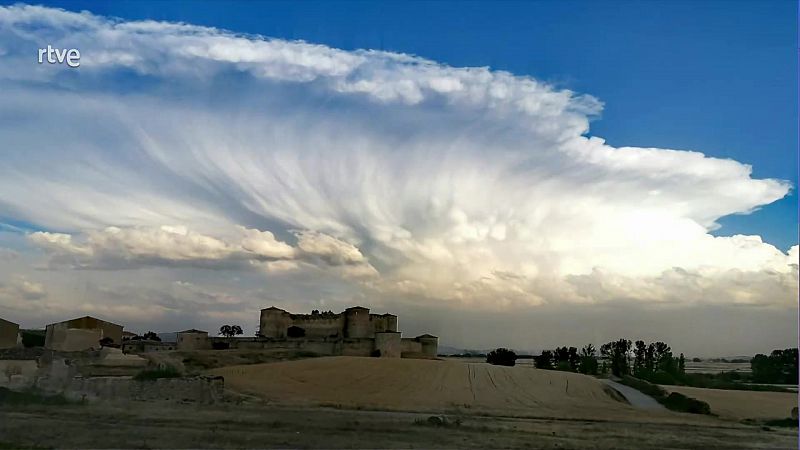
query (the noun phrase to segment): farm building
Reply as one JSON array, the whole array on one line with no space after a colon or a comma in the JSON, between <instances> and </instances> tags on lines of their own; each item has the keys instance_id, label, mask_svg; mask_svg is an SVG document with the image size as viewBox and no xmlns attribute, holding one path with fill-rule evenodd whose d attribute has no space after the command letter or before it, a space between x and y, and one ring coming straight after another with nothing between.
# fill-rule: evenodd
<instances>
[{"instance_id":1,"label":"farm building","mask_svg":"<svg viewBox=\"0 0 800 450\"><path fill-rule=\"evenodd\" d=\"M108 339L111 345L122 345L123 326L88 316L83 317L47 325L45 339L45 348L61 351L80 351L100 348L100 340Z\"/></svg>"}]
</instances>

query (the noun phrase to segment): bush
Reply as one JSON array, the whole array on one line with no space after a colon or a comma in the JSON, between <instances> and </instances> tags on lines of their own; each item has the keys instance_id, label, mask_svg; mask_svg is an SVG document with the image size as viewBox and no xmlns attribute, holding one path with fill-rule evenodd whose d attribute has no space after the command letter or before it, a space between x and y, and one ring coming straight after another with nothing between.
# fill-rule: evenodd
<instances>
[{"instance_id":1,"label":"bush","mask_svg":"<svg viewBox=\"0 0 800 450\"><path fill-rule=\"evenodd\" d=\"M50 405L63 405L77 403L69 400L61 394L53 395L47 395L35 389L31 389L23 391L13 391L0 386L0 404L11 405L27 405L31 404Z\"/></svg>"},{"instance_id":2,"label":"bush","mask_svg":"<svg viewBox=\"0 0 800 450\"><path fill-rule=\"evenodd\" d=\"M497 348L487 354L486 361L491 364L496 365L510 366L514 366L517 358L516 352L505 348Z\"/></svg>"},{"instance_id":3,"label":"bush","mask_svg":"<svg viewBox=\"0 0 800 450\"><path fill-rule=\"evenodd\" d=\"M655 384L668 385L674 385L679 384L677 381L675 376L667 372L663 371L657 371L648 377L648 381Z\"/></svg>"},{"instance_id":4,"label":"bush","mask_svg":"<svg viewBox=\"0 0 800 450\"><path fill-rule=\"evenodd\" d=\"M705 402L692 398L676 392L672 392L665 398L659 400L664 406L671 410L696 414L701 414L710 415L711 413L709 404Z\"/></svg>"},{"instance_id":5,"label":"bush","mask_svg":"<svg viewBox=\"0 0 800 450\"><path fill-rule=\"evenodd\" d=\"M161 378L177 378L182 376L178 370L170 366L156 369L147 369L137 373L134 377L135 380L143 381L148 380L153 380Z\"/></svg>"},{"instance_id":6,"label":"bush","mask_svg":"<svg viewBox=\"0 0 800 450\"><path fill-rule=\"evenodd\" d=\"M20 330L23 346L26 348L39 347L43 347L45 344L45 330Z\"/></svg>"},{"instance_id":7,"label":"bush","mask_svg":"<svg viewBox=\"0 0 800 450\"><path fill-rule=\"evenodd\" d=\"M798 419L787 418L783 419L769 420L764 423L766 426L781 427L794 428L798 428Z\"/></svg>"},{"instance_id":8,"label":"bush","mask_svg":"<svg viewBox=\"0 0 800 450\"><path fill-rule=\"evenodd\" d=\"M667 396L667 391L659 386L634 377L625 375L620 382L656 399L662 398Z\"/></svg>"},{"instance_id":9,"label":"bush","mask_svg":"<svg viewBox=\"0 0 800 450\"><path fill-rule=\"evenodd\" d=\"M212 342L212 349L215 350L226 350L230 349L230 343L226 342Z\"/></svg>"}]
</instances>

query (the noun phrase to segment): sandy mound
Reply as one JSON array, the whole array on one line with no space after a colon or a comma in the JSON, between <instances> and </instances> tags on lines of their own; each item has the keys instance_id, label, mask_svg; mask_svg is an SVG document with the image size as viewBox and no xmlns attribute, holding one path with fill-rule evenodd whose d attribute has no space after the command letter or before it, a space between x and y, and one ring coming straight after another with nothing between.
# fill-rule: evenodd
<instances>
[{"instance_id":1,"label":"sandy mound","mask_svg":"<svg viewBox=\"0 0 800 450\"><path fill-rule=\"evenodd\" d=\"M712 413L724 418L735 419L781 419L790 417L792 408L798 406L798 398L796 393L746 391L711 389L664 385L663 388L670 392L676 392L707 402L710 406Z\"/></svg>"},{"instance_id":2,"label":"sandy mound","mask_svg":"<svg viewBox=\"0 0 800 450\"><path fill-rule=\"evenodd\" d=\"M582 416L632 411L631 407L610 397L601 383L591 377L572 373L538 370L530 368L493 366L483 363L467 363L448 361L346 357L328 357L278 363L228 367L212 370L211 373L224 376L226 387L282 404L305 405L317 405L414 411L459 409L472 411L559 417L564 416Z\"/></svg>"}]
</instances>

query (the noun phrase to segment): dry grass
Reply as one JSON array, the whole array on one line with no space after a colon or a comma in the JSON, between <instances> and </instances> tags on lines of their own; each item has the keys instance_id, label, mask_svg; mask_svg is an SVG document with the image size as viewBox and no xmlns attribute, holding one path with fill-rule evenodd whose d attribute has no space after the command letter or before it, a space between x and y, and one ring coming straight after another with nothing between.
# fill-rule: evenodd
<instances>
[{"instance_id":1,"label":"dry grass","mask_svg":"<svg viewBox=\"0 0 800 450\"><path fill-rule=\"evenodd\" d=\"M344 357L328 357L307 360L218 368L210 372L225 377L226 388L257 396L275 404L308 406L319 405L345 408L411 411L452 411L511 416L608 418L638 414L634 408L609 396L604 385L592 377L571 373L446 361Z\"/></svg>"},{"instance_id":2,"label":"dry grass","mask_svg":"<svg viewBox=\"0 0 800 450\"><path fill-rule=\"evenodd\" d=\"M782 419L790 416L791 409L798 405L797 393L767 392L711 389L677 386L663 386L663 388L670 392L676 392L707 402L711 408L711 412L723 418L739 420L744 419Z\"/></svg>"},{"instance_id":3,"label":"dry grass","mask_svg":"<svg viewBox=\"0 0 800 450\"><path fill-rule=\"evenodd\" d=\"M451 421L460 425L446 428L417 425L428 418L428 414L273 407L258 404L178 405L142 402L120 405L93 404L78 406L0 406L0 448L290 448L522 448L565 449L590 448L599 450L622 449L712 449L797 448L794 430L775 429L770 432L761 428L733 423L710 425L703 423L648 423L624 421L588 421L564 419L516 419L478 416L447 416Z\"/></svg>"}]
</instances>

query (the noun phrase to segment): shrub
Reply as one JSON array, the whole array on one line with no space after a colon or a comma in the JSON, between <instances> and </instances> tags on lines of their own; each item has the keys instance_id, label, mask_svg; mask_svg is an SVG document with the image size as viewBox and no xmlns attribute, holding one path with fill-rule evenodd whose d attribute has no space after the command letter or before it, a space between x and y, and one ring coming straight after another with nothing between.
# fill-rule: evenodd
<instances>
[{"instance_id":1,"label":"shrub","mask_svg":"<svg viewBox=\"0 0 800 450\"><path fill-rule=\"evenodd\" d=\"M182 376L179 371L173 367L167 365L166 367L154 369L147 369L137 373L134 377L135 380L143 381L148 380L153 380L161 378L177 378Z\"/></svg>"},{"instance_id":2,"label":"shrub","mask_svg":"<svg viewBox=\"0 0 800 450\"><path fill-rule=\"evenodd\" d=\"M798 419L794 418L784 418L786 419L767 420L764 424L768 426L779 427L798 428Z\"/></svg>"},{"instance_id":3,"label":"shrub","mask_svg":"<svg viewBox=\"0 0 800 450\"><path fill-rule=\"evenodd\" d=\"M53 395L47 395L35 389L30 389L23 391L13 391L0 386L0 404L13 405L38 404L45 405L63 405L77 403L69 400L61 394Z\"/></svg>"},{"instance_id":4,"label":"shrub","mask_svg":"<svg viewBox=\"0 0 800 450\"><path fill-rule=\"evenodd\" d=\"M496 365L510 366L514 366L517 356L515 352L511 350L504 348L497 348L487 354L486 361L491 364Z\"/></svg>"},{"instance_id":5,"label":"shrub","mask_svg":"<svg viewBox=\"0 0 800 450\"><path fill-rule=\"evenodd\" d=\"M667 372L661 370L652 374L648 379L651 383L657 384L668 385L673 385L678 384L675 376Z\"/></svg>"},{"instance_id":6,"label":"shrub","mask_svg":"<svg viewBox=\"0 0 800 450\"><path fill-rule=\"evenodd\" d=\"M634 377L625 375L620 382L656 399L667 397L667 392L659 386Z\"/></svg>"},{"instance_id":7,"label":"shrub","mask_svg":"<svg viewBox=\"0 0 800 450\"><path fill-rule=\"evenodd\" d=\"M672 392L665 398L659 400L664 406L671 410L696 414L701 414L710 415L711 413L709 404L705 402L692 398L676 392Z\"/></svg>"},{"instance_id":8,"label":"shrub","mask_svg":"<svg viewBox=\"0 0 800 450\"><path fill-rule=\"evenodd\" d=\"M26 348L39 347L43 347L45 344L45 330L21 330L20 332L22 339L23 346Z\"/></svg>"}]
</instances>

